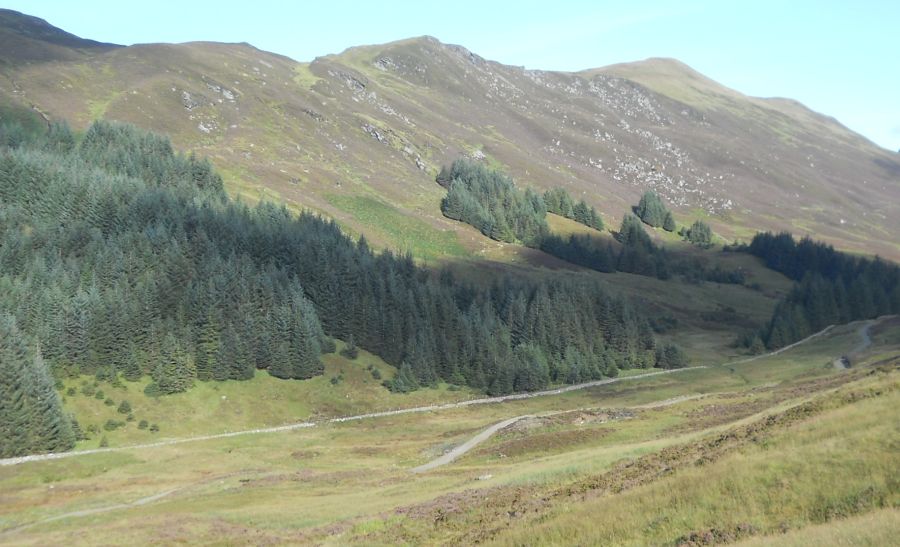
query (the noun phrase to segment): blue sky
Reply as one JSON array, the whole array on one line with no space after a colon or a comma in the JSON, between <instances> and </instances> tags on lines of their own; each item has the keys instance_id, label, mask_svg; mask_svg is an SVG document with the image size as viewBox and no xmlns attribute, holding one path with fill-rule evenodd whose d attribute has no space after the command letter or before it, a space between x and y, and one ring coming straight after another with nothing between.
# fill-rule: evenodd
<instances>
[{"instance_id":1,"label":"blue sky","mask_svg":"<svg viewBox=\"0 0 900 547\"><path fill-rule=\"evenodd\" d=\"M579 1L501 2L459 0L454 2L401 1L393 2L322 0L311 2L260 0L240 2L193 0L174 2L148 0L140 3L103 0L14 0L2 2L4 7L29 13L82 37L122 44L203 40L243 42L302 61L357 45L380 43L428 33L445 42L460 44L485 57L505 63L549 70L576 70L660 56L677 58L715 80L749 95L790 97L831 116L880 145L897 152L900 145L900 0L816 1L738 1L686 0L674 2Z\"/></svg>"}]
</instances>

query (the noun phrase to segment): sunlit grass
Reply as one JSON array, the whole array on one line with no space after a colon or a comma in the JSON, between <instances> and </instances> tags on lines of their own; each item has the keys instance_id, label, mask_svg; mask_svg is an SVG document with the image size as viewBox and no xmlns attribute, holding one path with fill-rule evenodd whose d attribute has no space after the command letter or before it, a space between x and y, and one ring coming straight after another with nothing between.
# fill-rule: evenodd
<instances>
[{"instance_id":1,"label":"sunlit grass","mask_svg":"<svg viewBox=\"0 0 900 547\"><path fill-rule=\"evenodd\" d=\"M316 427L277 434L259 434L0 467L0 530L87 508L102 508L173 490L171 494L151 504L44 523L2 539L24 543L57 544L75 536L94 543L147 542L404 543L434 543L453 537L430 522L411 517L399 508L426 505L445 495L490 488L548 492L613 469L616 465L755 420L816 395L793 387L859 373L824 367L831 357L858 342L854 325L786 353L749 363L629 380L564 395ZM619 495L580 502L555 500L545 516L500 541L517 543L667 543L691 531L753 523L758 533L781 535L782 519L795 531L812 522L814 513L840 509L871 484L875 496L897 496L889 475L898 465L890 442L897 437L896 425L885 419L898 402L895 394L839 407L699 468L689 468ZM389 374L392 369L365 354L357 364L329 355L326 375L316 384L270 380L264 373L253 381L204 384L172 400L171 413L136 394L140 384L129 384L128 396L138 419L143 415L159 420L160 436L176 436L208 428L213 432L286 418L321 406L335 412L353 408L385 408L472 397L474 393L423 390L406 396L392 395L368 379L367 362ZM533 449L499 458L496 449L515 434L504 431L452 464L419 476L408 471L509 416L589 409L621 409L698 393L706 396L652 409L635 409L632 418L582 424L577 411L560 415L555 423L519 434L534 441ZM115 408L77 394L67 407L115 414ZM549 435L590 429L602 434L571 437L570 444L540 444ZM111 445L145 441L129 426L108 434ZM716 409L734 409L722 422L700 419ZM221 412L223 393L241 412ZM329 378L343 369L344 381L332 387Z\"/></svg>"},{"instance_id":2,"label":"sunlit grass","mask_svg":"<svg viewBox=\"0 0 900 547\"><path fill-rule=\"evenodd\" d=\"M895 473L900 462L891 441L900 433L897 424L882 418L892 413L900 402L900 396L895 392L887 396L836 409L824 415L777 433L763 443L748 447L708 465L681 470L672 476L616 496L604 496L581 503L563 503L542 521L521 526L497 540L497 544L565 544L569 543L623 545L678 543L692 532L728 535L733 538L758 533L774 533L852 516L885 507L895 507L900 499Z\"/></svg>"}]
</instances>

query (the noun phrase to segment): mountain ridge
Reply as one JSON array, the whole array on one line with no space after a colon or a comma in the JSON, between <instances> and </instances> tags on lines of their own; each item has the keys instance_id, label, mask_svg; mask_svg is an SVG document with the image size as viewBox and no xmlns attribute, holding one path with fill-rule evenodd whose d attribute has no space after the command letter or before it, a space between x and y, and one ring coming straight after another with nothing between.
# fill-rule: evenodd
<instances>
[{"instance_id":1,"label":"mountain ridge","mask_svg":"<svg viewBox=\"0 0 900 547\"><path fill-rule=\"evenodd\" d=\"M86 55L89 50L107 50L121 46L82 38L53 26L43 19L0 7L0 49L5 50L4 61L8 62L14 55L17 62L40 62L61 59L73 60Z\"/></svg>"},{"instance_id":2,"label":"mountain ridge","mask_svg":"<svg viewBox=\"0 0 900 547\"><path fill-rule=\"evenodd\" d=\"M432 180L439 167L464 154L503 168L521 184L541 190L559 186L595 205L614 225L645 189L654 188L669 202L681 223L705 217L723 237L748 239L756 230L787 230L820 238L846 249L900 259L898 212L900 160L826 116L789 100L751 98L715 82L677 60L653 59L573 72L532 70L487 60L465 48L426 35L380 45L357 46L303 63L241 43L147 44L96 50L38 63L19 64L6 58L0 79L0 101L37 108L55 118L67 118L79 129L99 117L115 118L169 134L177 146L210 156L224 174L229 191L248 200L276 199L334 217L352 232L364 233L379 245L410 248L426 258L449 258L441 249L427 249L398 235L392 226L399 223L434 238L455 242L470 255L495 257L495 245L441 216L438 207L443 190ZM511 251L527 263L525 252Z\"/></svg>"}]
</instances>

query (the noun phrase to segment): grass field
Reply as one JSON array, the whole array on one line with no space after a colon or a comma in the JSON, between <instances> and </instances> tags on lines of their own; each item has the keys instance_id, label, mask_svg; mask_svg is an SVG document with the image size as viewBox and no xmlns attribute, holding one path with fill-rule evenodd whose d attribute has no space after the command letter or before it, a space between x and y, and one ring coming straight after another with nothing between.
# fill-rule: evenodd
<instances>
[{"instance_id":1,"label":"grass field","mask_svg":"<svg viewBox=\"0 0 900 547\"><path fill-rule=\"evenodd\" d=\"M78 449L97 447L101 438L105 436L110 446L152 442L173 438L276 426L314 419L360 414L372 411L456 401L476 397L469 388L455 388L451 392L446 384L434 389L423 389L407 394L393 394L381 386L382 379L392 378L396 369L370 353L360 350L358 358L350 361L337 353L324 355L325 374L306 381L283 381L259 370L250 381L198 382L189 392L157 398L145 395L144 390L150 379L113 386L107 382L99 383L91 376L65 380L63 389L65 409L75 414L83 431L94 425L98 430L90 439L79 443ZM130 421L117 408L124 401L128 401L134 419ZM123 422L123 426L111 431L102 428L108 420ZM158 433L138 427L142 419L159 427ZM87 395L83 392L85 385L103 393L101 399L89 389ZM380 379L374 378L372 370L377 370Z\"/></svg>"},{"instance_id":2,"label":"grass field","mask_svg":"<svg viewBox=\"0 0 900 547\"><path fill-rule=\"evenodd\" d=\"M327 196L328 201L337 208L353 215L354 218L370 227L372 232L384 235L384 241L393 242L397 247L393 250L401 252L412 252L414 256L427 261L431 260L465 256L466 252L458 241L456 233L450 230L442 231L417 218L404 214L397 209L379 200L369 197L331 194Z\"/></svg>"},{"instance_id":3,"label":"grass field","mask_svg":"<svg viewBox=\"0 0 900 547\"><path fill-rule=\"evenodd\" d=\"M280 542L395 544L470 543L479 539L503 543L668 543L689 537L770 538L796 544L832 533L877 541L897 530L896 421L883 419L896 413L900 323L888 323L876 329L870 356L894 355L895 362L876 371L866 366L866 355L849 371L834 370L830 360L858 342L858 325L843 327L784 354L751 362L620 382L561 395L413 415L402 415L281 432L88 455L0 468L0 542L21 544L189 542L234 544ZM378 399L381 392L365 379L368 355L357 365L334 358L322 383L343 367L344 380L320 400L276 391L280 383L261 377L249 383L221 384L219 393L189 392L204 400L192 418L187 403L170 417L158 414L130 390L135 414L159 420L161 437L291 420L328 399L336 411L395 405L399 399ZM508 427L454 463L417 476L408 472L495 423L528 413L537 417ZM115 412L98 400L78 395L66 405ZM127 428L108 433L111 445L143 440ZM219 412L222 390L241 402L241 412ZM340 407L341 390L353 386L361 400ZM743 429L781 415L790 417L749 434ZM465 395L440 390L413 396L442 399ZM811 401L816 406L803 412L791 410ZM241 400L241 388L255 394Z\"/></svg>"}]
</instances>

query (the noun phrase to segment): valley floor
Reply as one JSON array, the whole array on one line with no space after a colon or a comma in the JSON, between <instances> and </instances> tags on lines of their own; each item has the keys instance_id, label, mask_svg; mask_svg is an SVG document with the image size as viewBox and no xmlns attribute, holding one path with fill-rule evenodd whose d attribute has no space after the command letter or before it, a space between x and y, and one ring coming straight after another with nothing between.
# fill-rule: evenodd
<instances>
[{"instance_id":1,"label":"valley floor","mask_svg":"<svg viewBox=\"0 0 900 547\"><path fill-rule=\"evenodd\" d=\"M875 324L843 325L788 351L751 361L638 378L547 396L327 423L270 434L246 435L87 454L62 460L32 461L0 468L0 542L10 544L233 543L416 544L492 542L502 544L700 544L738 542L796 545L841 539L854 544L885 544L900 533L898 425L893 419L900 404L900 319L886 318ZM833 360L849 353L849 369L834 368ZM421 468L447 454L457 456L439 467ZM487 430L491 434L466 445Z\"/></svg>"}]
</instances>

